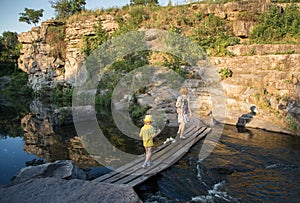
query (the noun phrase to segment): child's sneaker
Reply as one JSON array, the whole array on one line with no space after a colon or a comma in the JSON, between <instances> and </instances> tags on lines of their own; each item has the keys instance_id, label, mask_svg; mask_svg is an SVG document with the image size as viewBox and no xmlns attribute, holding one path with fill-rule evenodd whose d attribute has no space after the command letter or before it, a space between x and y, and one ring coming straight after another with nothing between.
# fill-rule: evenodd
<instances>
[{"instance_id":1,"label":"child's sneaker","mask_svg":"<svg viewBox=\"0 0 300 203\"><path fill-rule=\"evenodd\" d=\"M145 163L140 167L144 168L147 167L147 163Z\"/></svg>"}]
</instances>

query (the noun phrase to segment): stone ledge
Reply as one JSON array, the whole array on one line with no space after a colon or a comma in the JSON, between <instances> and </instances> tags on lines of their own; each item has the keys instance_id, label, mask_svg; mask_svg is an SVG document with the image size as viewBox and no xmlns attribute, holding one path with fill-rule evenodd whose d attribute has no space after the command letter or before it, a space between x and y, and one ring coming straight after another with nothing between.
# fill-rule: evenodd
<instances>
[{"instance_id":1,"label":"stone ledge","mask_svg":"<svg viewBox=\"0 0 300 203\"><path fill-rule=\"evenodd\" d=\"M83 180L74 179L70 180L66 180L58 178L39 178L31 179L25 182L16 185L0 187L0 203L15 203L24 202L37 203L44 202L42 203L71 202L75 203L78 202L83 202L87 203L91 202L120 203L124 202L125 203L138 203L142 202L138 196L132 188L128 186L124 185L115 185L103 183L99 183Z\"/></svg>"}]
</instances>

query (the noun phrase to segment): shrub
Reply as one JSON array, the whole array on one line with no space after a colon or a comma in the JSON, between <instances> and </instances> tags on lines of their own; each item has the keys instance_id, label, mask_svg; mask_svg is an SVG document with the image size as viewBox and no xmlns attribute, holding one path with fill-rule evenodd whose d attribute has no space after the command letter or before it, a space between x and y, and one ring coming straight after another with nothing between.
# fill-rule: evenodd
<instances>
[{"instance_id":1,"label":"shrub","mask_svg":"<svg viewBox=\"0 0 300 203\"><path fill-rule=\"evenodd\" d=\"M289 5L283 10L280 8L272 5L270 11L265 13L261 14L259 18L259 24L255 26L250 34L250 38L253 42L258 43L272 43L284 40L287 41L292 41L296 42L299 40L300 32L300 12L295 4L291 4L293 5Z\"/></svg>"},{"instance_id":2,"label":"shrub","mask_svg":"<svg viewBox=\"0 0 300 203\"><path fill-rule=\"evenodd\" d=\"M192 37L196 42L197 43L205 49L209 55L220 56L225 56L229 54L227 50L226 49L227 46L232 46L238 44L239 44L240 40L232 34L227 31L227 26L225 21L216 16L212 14L209 15L209 16L204 19L201 25L198 29L196 29L193 37Z\"/></svg>"},{"instance_id":3,"label":"shrub","mask_svg":"<svg viewBox=\"0 0 300 203\"><path fill-rule=\"evenodd\" d=\"M220 74L221 79L226 79L224 78L232 77L233 71L228 68L222 68L218 70L219 76Z\"/></svg>"},{"instance_id":4,"label":"shrub","mask_svg":"<svg viewBox=\"0 0 300 203\"><path fill-rule=\"evenodd\" d=\"M56 58L60 58L65 59L66 53L66 45L64 40L65 38L65 26L61 25L57 26L50 26L47 28L46 43L50 45L51 46L51 50L50 55Z\"/></svg>"},{"instance_id":5,"label":"shrub","mask_svg":"<svg viewBox=\"0 0 300 203\"><path fill-rule=\"evenodd\" d=\"M109 39L109 35L107 31L102 28L102 25L101 20L99 20L97 26L94 27L95 31L95 35L93 36L84 36L84 41L83 52L86 57L90 55L97 47L104 43Z\"/></svg>"}]
</instances>

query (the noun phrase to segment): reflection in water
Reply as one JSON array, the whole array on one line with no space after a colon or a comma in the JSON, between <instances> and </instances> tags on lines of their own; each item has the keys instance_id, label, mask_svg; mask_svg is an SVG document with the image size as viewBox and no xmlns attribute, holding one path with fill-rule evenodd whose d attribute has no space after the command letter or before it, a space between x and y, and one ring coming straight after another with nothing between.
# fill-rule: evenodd
<instances>
[{"instance_id":1,"label":"reflection in water","mask_svg":"<svg viewBox=\"0 0 300 203\"><path fill-rule=\"evenodd\" d=\"M214 150L207 158L200 162L198 158L203 142L199 142L178 162L168 169L157 175L135 188L137 192L144 202L227 202L298 202L300 187L300 137L294 137L255 129L241 128L234 126L226 126L221 137ZM72 125L60 127L53 127L52 123L53 119L47 114L43 114L35 109L34 113L23 116L22 125L25 132L23 141L20 137L18 146L8 144L3 141L12 141L8 132L4 133L0 145L4 143L6 151L0 151L1 160L5 169L0 169L1 174L8 174L7 171L12 171L8 162L13 160L12 165L17 167L16 171L25 166L25 162L37 164L33 159L42 159L48 162L64 159L73 160L75 164L82 168L94 167L100 165L94 159L83 147L81 141ZM134 154L144 153L141 141L123 136L115 127L111 125L112 121L106 114L99 114L99 124L110 142L118 149ZM13 150L8 149L8 146L26 151L27 153L37 155L17 160L11 159L13 155L5 153ZM171 128L164 131L154 142L158 145L164 141L166 137L176 134L176 129ZM96 146L100 151L102 146ZM14 134L22 137L21 133ZM14 127L10 126L11 131Z\"/></svg>"},{"instance_id":2,"label":"reflection in water","mask_svg":"<svg viewBox=\"0 0 300 203\"><path fill-rule=\"evenodd\" d=\"M79 137L75 136L76 134L75 130L70 126L69 131L65 130L65 134L60 134L59 130L55 132L53 127L48 117L43 118L39 118L36 114L29 114L22 118L22 125L25 133L24 136L24 149L27 153L35 155L46 160L46 162L52 162L58 160L72 160L78 166L84 168L100 165L86 152L81 143ZM67 129L67 126L63 127Z\"/></svg>"}]
</instances>

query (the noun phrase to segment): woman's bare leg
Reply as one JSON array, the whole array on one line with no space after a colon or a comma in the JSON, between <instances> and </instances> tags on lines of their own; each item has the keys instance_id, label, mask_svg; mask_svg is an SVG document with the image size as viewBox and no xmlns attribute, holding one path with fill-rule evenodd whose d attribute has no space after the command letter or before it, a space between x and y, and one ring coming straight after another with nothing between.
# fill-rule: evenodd
<instances>
[{"instance_id":1,"label":"woman's bare leg","mask_svg":"<svg viewBox=\"0 0 300 203\"><path fill-rule=\"evenodd\" d=\"M184 137L183 134L185 127L185 123L182 122L180 125L181 125L181 128L180 137Z\"/></svg>"}]
</instances>

